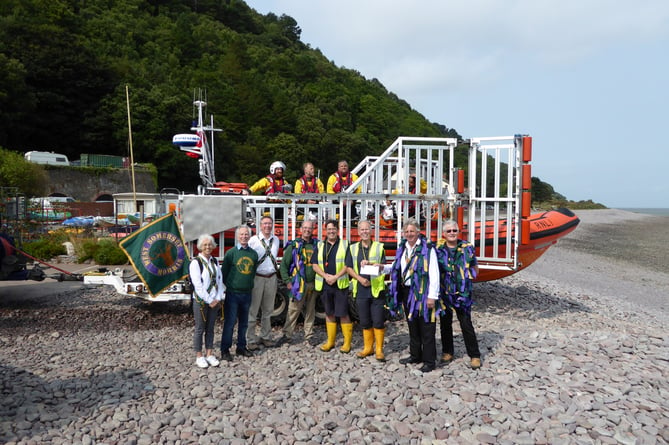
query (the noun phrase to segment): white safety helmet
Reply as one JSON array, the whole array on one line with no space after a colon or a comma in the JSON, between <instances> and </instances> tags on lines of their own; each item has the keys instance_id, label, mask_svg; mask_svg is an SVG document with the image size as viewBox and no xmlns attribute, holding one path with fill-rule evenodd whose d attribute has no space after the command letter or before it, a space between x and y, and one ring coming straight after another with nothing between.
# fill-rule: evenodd
<instances>
[{"instance_id":1,"label":"white safety helmet","mask_svg":"<svg viewBox=\"0 0 669 445\"><path fill-rule=\"evenodd\" d=\"M284 163L280 161L274 161L270 166L270 170L269 168L270 174L274 174L277 168L281 168L284 173L285 173L286 169L286 167Z\"/></svg>"}]
</instances>

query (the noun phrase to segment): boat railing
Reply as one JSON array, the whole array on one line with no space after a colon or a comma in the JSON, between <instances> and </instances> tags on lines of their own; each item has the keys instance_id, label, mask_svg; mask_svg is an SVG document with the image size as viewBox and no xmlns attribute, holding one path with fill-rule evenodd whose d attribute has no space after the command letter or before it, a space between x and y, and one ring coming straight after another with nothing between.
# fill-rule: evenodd
<instances>
[{"instance_id":1,"label":"boat railing","mask_svg":"<svg viewBox=\"0 0 669 445\"><path fill-rule=\"evenodd\" d=\"M400 137L393 142L380 156L368 156L350 171L359 177L355 182L348 187L345 191L350 194L359 189L361 193L366 194L388 193L394 191L404 192L408 191L409 177L414 175L418 189L424 183L427 195L444 194L444 182L453 184L454 152L458 140L454 138L418 138Z\"/></svg>"},{"instance_id":2,"label":"boat railing","mask_svg":"<svg viewBox=\"0 0 669 445\"><path fill-rule=\"evenodd\" d=\"M480 246L478 260L488 268L518 269L518 249L522 241L521 223L523 218L529 217L529 210L521 213L522 201L530 202L529 189L531 183L529 161L531 157L531 139L519 135L502 137L472 138L470 144L468 175L468 211L467 220L469 226L479 225L481 233L477 238L470 233L470 241L478 238ZM529 233L529 226L525 228Z\"/></svg>"},{"instance_id":3,"label":"boat railing","mask_svg":"<svg viewBox=\"0 0 669 445\"><path fill-rule=\"evenodd\" d=\"M512 136L499 138L476 138L471 140L468 147L458 147L456 138L398 138L379 156L367 157L351 171L359 178L341 194L275 194L267 196L240 195L224 196L229 210L218 210L217 225L219 231L228 230L242 221L251 226L256 226L261 215L269 215L274 219L280 239L285 243L299 236L299 223L307 218L317 222L314 236L324 239L324 223L329 219L335 219L339 226L339 237L353 241L357 236L356 223L365 218L372 223L374 237L396 245L402 238L401 225L409 217L415 217L427 239L435 241L443 237L443 222L448 219L456 219L462 231L461 236L479 247L479 262L485 268L518 269L518 249L521 242L521 222L527 220L530 211L521 213L521 197L529 194L528 162L523 154L523 137ZM454 164L456 148L470 151L468 169L455 169ZM415 177L415 190L410 194L408 186L411 175ZM203 230L202 217L196 214L194 225ZM238 217L236 224L222 225L219 220L233 221L231 214ZM525 233L529 237L529 227L524 227ZM190 231L189 236L195 236L200 233Z\"/></svg>"},{"instance_id":4,"label":"boat railing","mask_svg":"<svg viewBox=\"0 0 669 445\"><path fill-rule=\"evenodd\" d=\"M401 240L402 215L407 213L408 203L414 202L417 214L417 219L426 237L435 241L442 237L443 222L454 215L454 201L445 199L444 195L424 195L381 193L377 194L366 193L342 193L337 195L329 194L277 194L266 196L244 196L247 223L254 228L262 216L270 216L275 222L275 234L285 243L299 236L299 225L306 219L317 222L314 236L320 239L325 239L325 223L329 220L335 220L338 225L340 238L350 240L357 238L357 223L362 220L371 222L373 239L391 240L395 244Z\"/></svg>"}]
</instances>

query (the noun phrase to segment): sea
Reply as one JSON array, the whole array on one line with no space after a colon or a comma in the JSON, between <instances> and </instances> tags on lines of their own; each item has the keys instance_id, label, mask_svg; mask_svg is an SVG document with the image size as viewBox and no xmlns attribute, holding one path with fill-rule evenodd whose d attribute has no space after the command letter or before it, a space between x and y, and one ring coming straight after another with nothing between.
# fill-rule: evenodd
<instances>
[{"instance_id":1,"label":"sea","mask_svg":"<svg viewBox=\"0 0 669 445\"><path fill-rule=\"evenodd\" d=\"M619 208L619 210L622 210L637 213L647 214L652 215L669 216L669 208Z\"/></svg>"}]
</instances>

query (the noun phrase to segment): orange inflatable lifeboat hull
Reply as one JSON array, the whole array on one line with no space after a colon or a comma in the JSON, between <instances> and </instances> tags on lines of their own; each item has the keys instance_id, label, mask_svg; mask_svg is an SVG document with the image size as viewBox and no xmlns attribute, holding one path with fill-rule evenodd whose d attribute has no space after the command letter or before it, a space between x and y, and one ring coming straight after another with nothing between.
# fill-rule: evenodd
<instances>
[{"instance_id":1,"label":"orange inflatable lifeboat hull","mask_svg":"<svg viewBox=\"0 0 669 445\"><path fill-rule=\"evenodd\" d=\"M513 274L528 267L542 255L561 238L575 230L581 220L571 211L565 208L533 214L528 218L530 227L529 242L520 245L518 253L518 270L501 270L480 268L479 275L476 280L480 282L496 280ZM477 255L480 255L480 243L477 241ZM486 252L490 252L493 247L487 247ZM507 233L500 231L500 238ZM478 232L477 240L481 238ZM501 244L500 249L506 247ZM499 223L506 225L505 221Z\"/></svg>"},{"instance_id":2,"label":"orange inflatable lifeboat hull","mask_svg":"<svg viewBox=\"0 0 669 445\"><path fill-rule=\"evenodd\" d=\"M528 218L530 231L528 242L520 244L518 254L518 269L488 269L481 266L476 282L490 281L506 277L526 268L536 260L561 238L575 230L581 220L567 208L561 208L554 210L533 214ZM396 228L381 228L378 241L384 243L386 257L394 257L396 249ZM493 222L488 222L484 231L486 251L486 256L493 256L492 250ZM498 248L501 252L507 248L505 243L507 226L505 219L499 221ZM481 258L481 229L478 223L476 229L476 248L477 256ZM225 236L225 243L226 247L234 246L234 231L226 231ZM275 226L275 235L283 240L284 225L279 221ZM351 233L350 243L360 241L354 229ZM462 228L462 238L468 238L467 227ZM481 260L479 264L483 265L485 261ZM432 242L437 242L436 235ZM218 256L218 248L214 254ZM291 228L289 224L287 231Z\"/></svg>"}]
</instances>

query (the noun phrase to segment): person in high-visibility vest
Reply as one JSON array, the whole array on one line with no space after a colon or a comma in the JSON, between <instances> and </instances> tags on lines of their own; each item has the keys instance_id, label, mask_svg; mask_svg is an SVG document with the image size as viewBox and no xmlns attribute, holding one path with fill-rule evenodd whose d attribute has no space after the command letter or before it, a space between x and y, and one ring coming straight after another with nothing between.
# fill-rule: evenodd
<instances>
[{"instance_id":1,"label":"person in high-visibility vest","mask_svg":"<svg viewBox=\"0 0 669 445\"><path fill-rule=\"evenodd\" d=\"M326 191L330 194L337 194L342 192L351 185L358 179L358 176L349 170L348 162L344 160L338 161L338 169L328 179ZM359 187L352 192L355 193L361 193L361 188Z\"/></svg>"},{"instance_id":2,"label":"person in high-visibility vest","mask_svg":"<svg viewBox=\"0 0 669 445\"><path fill-rule=\"evenodd\" d=\"M412 173L408 179L408 186L405 192L404 187L399 187L393 191L393 194L427 194L427 183L424 179L420 178L420 188L417 190L416 181L416 174ZM416 211L416 207L417 201L406 201L401 203L402 209L403 210L402 215L405 218L412 218L417 219L419 215Z\"/></svg>"},{"instance_id":3,"label":"person in high-visibility vest","mask_svg":"<svg viewBox=\"0 0 669 445\"><path fill-rule=\"evenodd\" d=\"M327 341L319 348L326 353L335 347L337 326L337 318L339 318L344 342L339 352L350 353L353 327L350 318L348 300L348 291L350 282L345 263L345 259L348 248L348 242L339 238L338 233L338 226L336 220L327 220L326 225L326 240L318 242L311 259L312 266L315 273L315 288L317 292L321 292L321 299L325 308L326 319Z\"/></svg>"},{"instance_id":4,"label":"person in high-visibility vest","mask_svg":"<svg viewBox=\"0 0 669 445\"><path fill-rule=\"evenodd\" d=\"M286 167L284 163L280 161L274 161L269 168L270 174L260 179L255 183L249 187L249 191L253 194L260 192L265 195L284 192L284 187L287 183L284 178Z\"/></svg>"},{"instance_id":5,"label":"person in high-visibility vest","mask_svg":"<svg viewBox=\"0 0 669 445\"><path fill-rule=\"evenodd\" d=\"M357 175L349 170L348 162L344 160L338 161L338 168L328 179L326 187L326 193L331 194L338 194L342 193L358 179ZM346 206L350 205L351 215L352 218L356 219L358 215L357 207L354 202L348 202L348 200L343 200L344 205ZM363 190L360 186L351 192L358 194Z\"/></svg>"},{"instance_id":6,"label":"person in high-visibility vest","mask_svg":"<svg viewBox=\"0 0 669 445\"><path fill-rule=\"evenodd\" d=\"M385 321L386 317L384 291L385 287L384 274L379 272L379 267L385 264L385 252L383 244L371 239L371 225L369 221L363 220L358 223L357 230L361 241L350 245L346 260L346 265L353 284L353 296L357 305L360 324L363 331L363 350L356 354L360 359L375 354L377 361L385 361L385 356L383 352L383 345L385 334ZM365 266L374 266L375 273L371 275L362 271Z\"/></svg>"},{"instance_id":7,"label":"person in high-visibility vest","mask_svg":"<svg viewBox=\"0 0 669 445\"><path fill-rule=\"evenodd\" d=\"M406 216L410 218L416 218L419 216L416 212L416 201L406 201L407 211ZM409 176L408 190L407 193L412 194L418 194L417 190L416 181L416 176L417 175L413 174ZM425 180L421 178L420 183L420 194L425 194L427 191L427 184Z\"/></svg>"}]
</instances>

